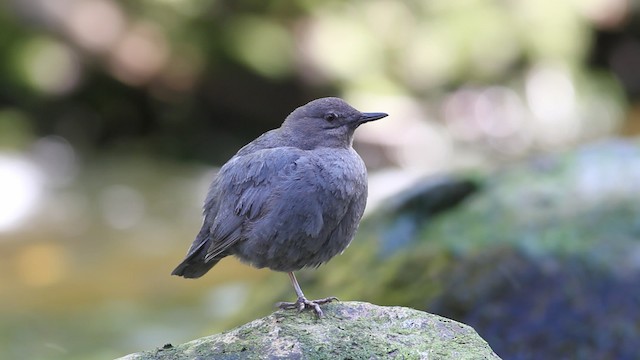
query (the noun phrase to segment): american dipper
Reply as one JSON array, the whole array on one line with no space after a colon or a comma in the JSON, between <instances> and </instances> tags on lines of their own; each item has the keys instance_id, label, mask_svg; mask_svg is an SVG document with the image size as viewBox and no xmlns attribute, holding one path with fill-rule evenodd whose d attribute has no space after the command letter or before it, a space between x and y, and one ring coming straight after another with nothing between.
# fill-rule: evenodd
<instances>
[{"instance_id":1,"label":"american dipper","mask_svg":"<svg viewBox=\"0 0 640 360\"><path fill-rule=\"evenodd\" d=\"M280 128L268 131L239 150L220 170L211 185L205 201L203 225L182 263L171 274L191 278L201 277L223 258L232 255L257 268L269 268L276 271L287 272L298 297L296 303L282 302L276 305L283 309L313 309L318 317L322 317L321 305L338 299L333 297L310 301L305 298L293 272L306 267L317 267L343 251L353 239L366 205L367 193L367 172L363 161L352 147L354 131L361 124L386 117L386 113L362 113L338 98L331 97L314 100L294 110L284 121Z\"/></svg>"}]
</instances>

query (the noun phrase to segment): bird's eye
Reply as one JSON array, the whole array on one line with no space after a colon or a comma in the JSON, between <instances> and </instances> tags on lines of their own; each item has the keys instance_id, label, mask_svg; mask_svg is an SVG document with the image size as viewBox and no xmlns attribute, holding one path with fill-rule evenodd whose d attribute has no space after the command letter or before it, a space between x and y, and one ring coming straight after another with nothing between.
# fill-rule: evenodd
<instances>
[{"instance_id":1,"label":"bird's eye","mask_svg":"<svg viewBox=\"0 0 640 360\"><path fill-rule=\"evenodd\" d=\"M329 113L325 115L325 120L331 122L337 119L338 116L334 113Z\"/></svg>"}]
</instances>

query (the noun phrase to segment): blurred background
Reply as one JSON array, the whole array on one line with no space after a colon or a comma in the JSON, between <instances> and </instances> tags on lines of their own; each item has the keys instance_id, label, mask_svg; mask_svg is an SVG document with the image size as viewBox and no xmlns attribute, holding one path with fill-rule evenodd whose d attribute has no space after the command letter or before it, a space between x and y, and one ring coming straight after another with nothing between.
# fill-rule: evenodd
<instances>
[{"instance_id":1,"label":"blurred background","mask_svg":"<svg viewBox=\"0 0 640 360\"><path fill-rule=\"evenodd\" d=\"M544 354L577 354L578 358L631 358L625 349L640 331L638 282L640 271L640 208L625 202L625 216L581 234L586 236L604 228L625 229L623 245L611 245L611 231L602 231L605 242L582 245L572 226L541 239L533 229L549 227L517 202L527 189L546 189L544 204L581 194L571 180L549 193L549 173L558 166L567 171L593 168L612 145L615 165L599 171L571 173L592 198L610 202L606 191L634 193L640 183L640 156L635 138L640 132L640 3L634 0L536 0L325 1L115 0L8 0L0 6L0 359L105 359L215 333L270 313L274 301L295 298L286 275L244 266L234 259L226 259L202 279L189 281L168 275L186 252L201 223L201 205L215 170L244 144L280 123L296 107L321 96L341 96L361 111L390 113L387 119L359 128L355 145L370 169L369 218L379 216L389 222L405 209L407 190L453 194L440 205L383 228L365 223L353 246L326 266L300 274L301 285L310 297L336 296L345 299L415 307L469 323L505 358L547 358ZM610 317L572 333L554 321L567 311L546 312L561 303L590 315L606 304L625 321L611 331L600 328ZM527 180L499 209L491 201L463 213L464 222L443 216L426 225L422 222L474 193L494 194L512 184L504 179ZM495 297L472 297L499 289L491 279L508 278L509 289L532 301L534 293L567 289L563 273L578 290L561 300L547 296L540 302L494 302ZM476 243L469 223L484 222L488 213L497 218L493 225L516 221L519 226L501 230L499 245L490 253L495 235ZM512 264L486 274L488 281L478 281L474 264ZM601 208L600 201L555 208L563 214L576 214L586 207ZM619 257L602 258L610 247L630 256L623 268L602 265L619 263ZM517 167L531 161L544 176ZM559 270L576 263L580 276ZM511 319L509 327L495 325L501 316ZM591 212L587 225L603 217ZM403 282L401 268L414 273ZM571 161L576 150L580 168ZM525 335L507 340L507 333Z\"/></svg>"}]
</instances>

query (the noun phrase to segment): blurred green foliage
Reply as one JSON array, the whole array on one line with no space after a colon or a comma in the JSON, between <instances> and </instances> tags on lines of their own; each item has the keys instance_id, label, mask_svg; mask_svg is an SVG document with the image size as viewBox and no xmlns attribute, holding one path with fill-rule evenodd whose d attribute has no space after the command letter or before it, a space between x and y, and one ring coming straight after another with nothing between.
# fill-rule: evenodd
<instances>
[{"instance_id":1,"label":"blurred green foliage","mask_svg":"<svg viewBox=\"0 0 640 360\"><path fill-rule=\"evenodd\" d=\"M602 131L606 134L620 122L621 93L610 77L604 77L587 66L594 28L601 25L587 14L602 5L602 1L516 1L508 3L492 0L456 1L328 1L229 2L208 0L188 1L177 0L122 2L110 0L71 1L55 5L42 0L10 1L0 11L2 52L0 106L24 113L36 135L55 134L67 139L82 152L90 154L116 150L150 152L165 156L222 162L236 148L268 128L276 126L291 109L312 98L324 95L340 95L356 101L368 96L406 99L413 106L429 108L422 118L443 120L437 105L460 87L481 88L501 84L511 89L526 102L532 68L559 69L571 82L579 104L570 109L572 117L592 113L586 104L596 99L602 109L599 121L611 124ZM575 142L585 138L582 133L564 141ZM536 104L527 104L535 114ZM529 117L527 111L514 116ZM615 11L614 5L604 10Z\"/></svg>"}]
</instances>

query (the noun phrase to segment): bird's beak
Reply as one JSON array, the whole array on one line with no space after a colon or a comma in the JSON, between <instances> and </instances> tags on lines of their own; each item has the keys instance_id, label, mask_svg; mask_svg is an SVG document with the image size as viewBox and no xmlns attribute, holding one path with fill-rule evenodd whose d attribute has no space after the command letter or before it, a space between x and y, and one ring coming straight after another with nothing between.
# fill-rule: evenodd
<instances>
[{"instance_id":1,"label":"bird's beak","mask_svg":"<svg viewBox=\"0 0 640 360\"><path fill-rule=\"evenodd\" d=\"M384 113L362 113L359 122L360 124L380 119L388 116L388 114Z\"/></svg>"}]
</instances>

